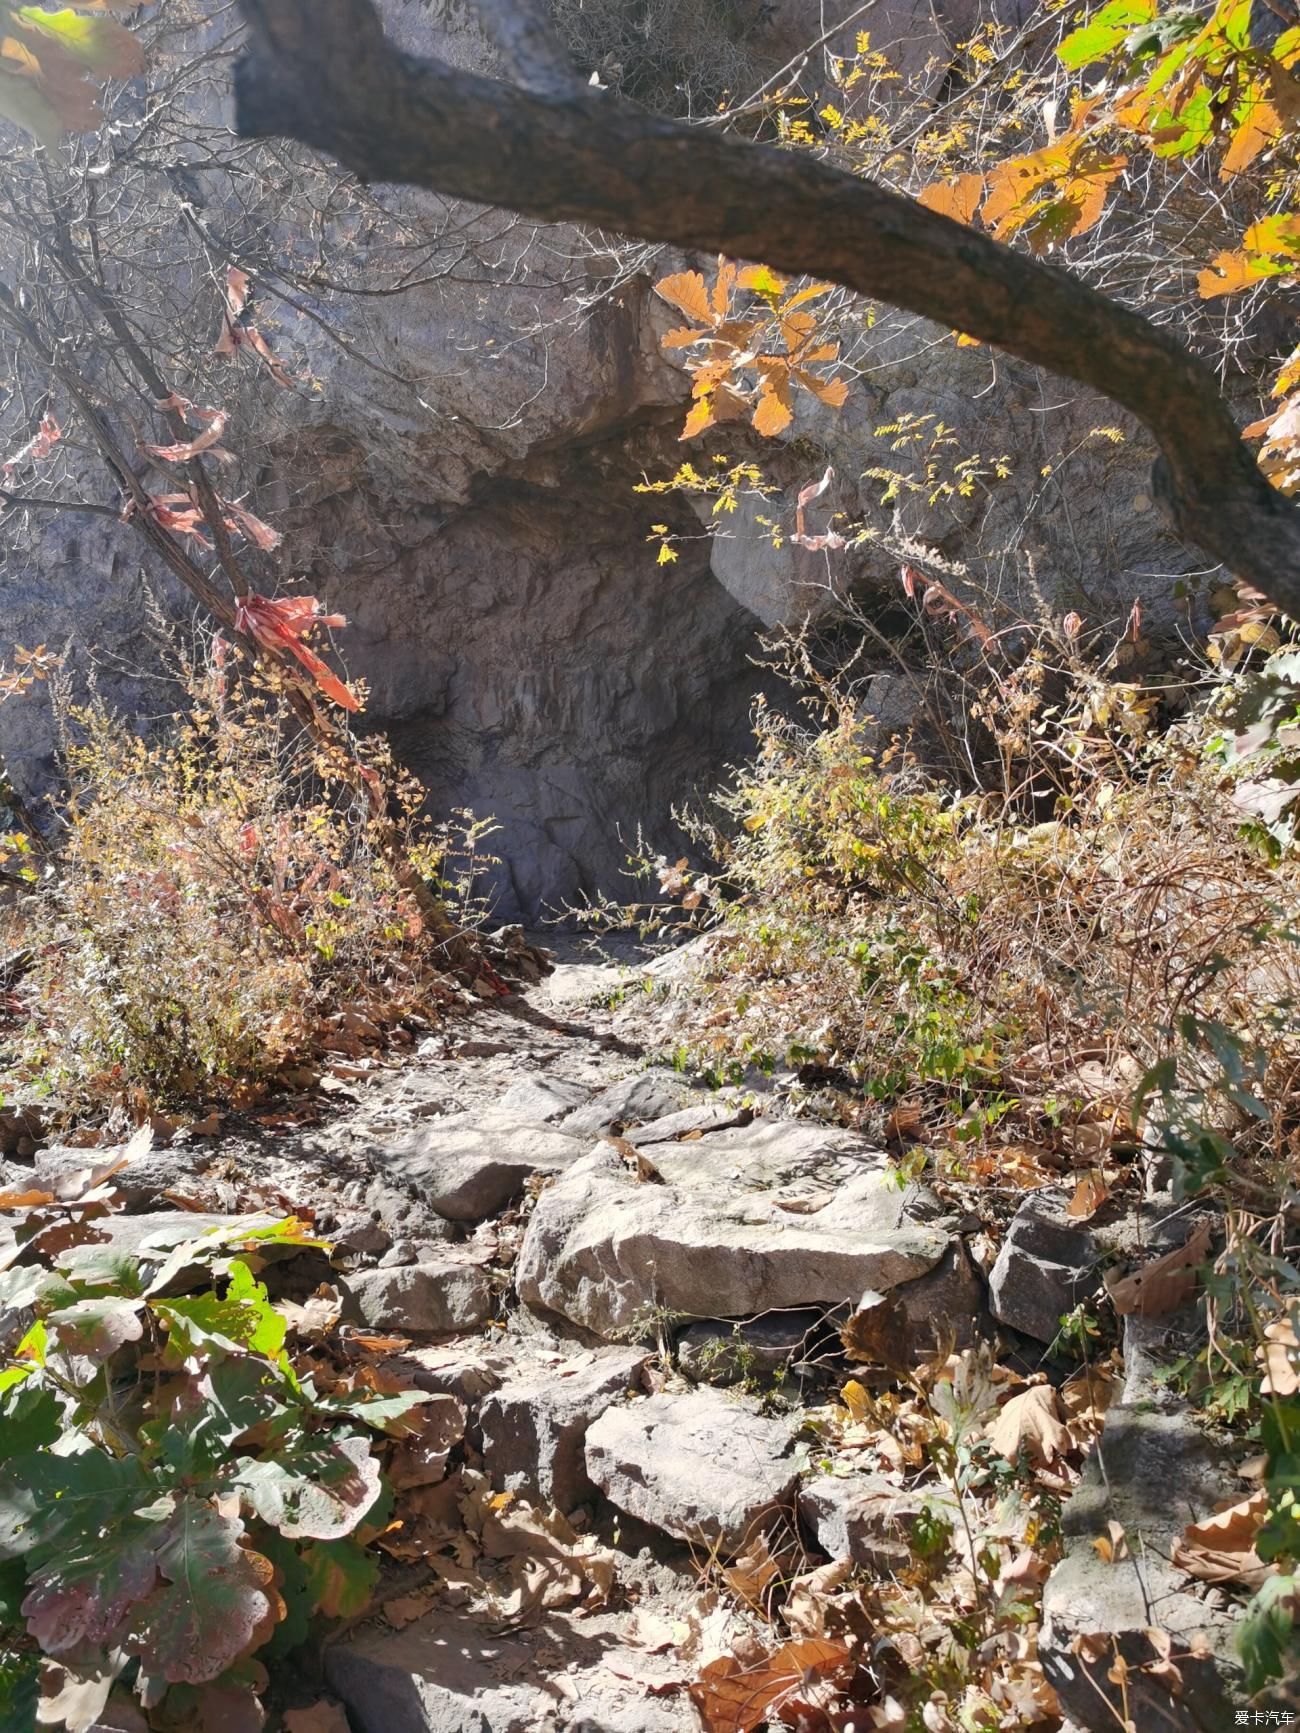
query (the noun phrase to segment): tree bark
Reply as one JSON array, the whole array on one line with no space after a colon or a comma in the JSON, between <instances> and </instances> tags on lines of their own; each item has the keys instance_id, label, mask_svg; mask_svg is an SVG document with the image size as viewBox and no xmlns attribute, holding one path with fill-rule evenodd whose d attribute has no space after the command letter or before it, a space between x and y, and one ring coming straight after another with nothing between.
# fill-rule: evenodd
<instances>
[{"instance_id":1,"label":"tree bark","mask_svg":"<svg viewBox=\"0 0 1300 1733\"><path fill-rule=\"evenodd\" d=\"M1300 509L1270 487L1244 443L1212 373L1173 337L1054 266L1021 255L900 195L801 154L761 146L656 116L578 84L531 91L402 54L386 39L372 0L239 0L247 25L247 50L236 71L237 126L244 137L290 137L328 154L365 180L406 183L545 220L584 222L634 236L816 275L963 332L1102 393L1141 419L1161 448L1155 484L1183 538L1300 618Z\"/></svg>"}]
</instances>

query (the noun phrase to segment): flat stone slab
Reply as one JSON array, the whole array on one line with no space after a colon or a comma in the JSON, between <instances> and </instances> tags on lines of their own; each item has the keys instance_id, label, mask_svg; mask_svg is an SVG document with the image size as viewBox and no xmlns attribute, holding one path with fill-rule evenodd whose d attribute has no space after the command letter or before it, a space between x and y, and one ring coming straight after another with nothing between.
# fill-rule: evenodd
<instances>
[{"instance_id":1,"label":"flat stone slab","mask_svg":"<svg viewBox=\"0 0 1300 1733\"><path fill-rule=\"evenodd\" d=\"M950 1237L940 1226L915 1219L913 1202L895 1186L881 1154L852 1133L787 1122L764 1122L723 1130L694 1141L657 1143L643 1151L653 1173L647 1178L608 1141L585 1154L543 1191L532 1214L517 1265L517 1290L526 1304L559 1314L609 1340L667 1311L683 1318L741 1318L769 1311L856 1301L866 1289L883 1291L928 1273L946 1252Z\"/></svg>"},{"instance_id":2,"label":"flat stone slab","mask_svg":"<svg viewBox=\"0 0 1300 1733\"><path fill-rule=\"evenodd\" d=\"M738 1552L792 1496L800 1469L794 1454L794 1430L787 1421L762 1415L754 1406L715 1390L699 1390L687 1393L662 1392L644 1400L608 1409L586 1433L587 1474L612 1503L632 1516L686 1540L720 1544L729 1552Z\"/></svg>"},{"instance_id":3,"label":"flat stone slab","mask_svg":"<svg viewBox=\"0 0 1300 1733\"><path fill-rule=\"evenodd\" d=\"M563 1131L588 1138L600 1136L616 1126L631 1127L657 1120L699 1103L701 1093L670 1070L645 1070L611 1084L560 1122Z\"/></svg>"},{"instance_id":4,"label":"flat stone slab","mask_svg":"<svg viewBox=\"0 0 1300 1733\"><path fill-rule=\"evenodd\" d=\"M1234 1646L1236 1624L1230 1612L1206 1599L1205 1588L1168 1562L1186 1524L1209 1516L1219 1503L1246 1494L1216 1461L1209 1445L1186 1410L1161 1412L1146 1402L1110 1408L1101 1438L1062 1514L1066 1551L1044 1585L1039 1657L1065 1713L1089 1733L1112 1733L1123 1718L1121 1692L1109 1675L1117 1651L1128 1664L1127 1714L1143 1733L1219 1733L1234 1723L1240 1669ZM1162 1629L1174 1639L1173 1659L1183 1676L1183 1689L1176 1699L1144 1666L1154 1658L1147 1630ZM1108 1564L1091 1544L1113 1520L1123 1527L1129 1556ZM1101 1635L1112 1643L1100 1660L1090 1663L1074 1651L1075 1638Z\"/></svg>"},{"instance_id":5,"label":"flat stone slab","mask_svg":"<svg viewBox=\"0 0 1300 1733\"><path fill-rule=\"evenodd\" d=\"M531 1123L512 1112L494 1111L487 1113L463 1112L425 1123L387 1149L376 1152L376 1169L387 1183L407 1187L438 1215L453 1222L476 1224L497 1213L520 1192L532 1174L560 1172L590 1148L590 1138L567 1135L549 1125Z\"/></svg>"},{"instance_id":6,"label":"flat stone slab","mask_svg":"<svg viewBox=\"0 0 1300 1733\"><path fill-rule=\"evenodd\" d=\"M619 1641L628 1615L601 1614L585 1617L551 1614L539 1629L495 1635L488 1622L449 1608L442 1608L397 1634L376 1626L349 1641L326 1646L325 1671L329 1687L344 1701L355 1733L699 1733L700 1722L680 1681L682 1667L675 1656L628 1648Z\"/></svg>"},{"instance_id":7,"label":"flat stone slab","mask_svg":"<svg viewBox=\"0 0 1300 1733\"><path fill-rule=\"evenodd\" d=\"M449 1335L485 1324L494 1313L493 1288L482 1266L470 1257L449 1253L445 1258L415 1264L361 1271L349 1275L342 1284L350 1298L350 1310L370 1327Z\"/></svg>"},{"instance_id":8,"label":"flat stone slab","mask_svg":"<svg viewBox=\"0 0 1300 1733\"><path fill-rule=\"evenodd\" d=\"M632 1388L649 1355L646 1350L611 1347L513 1376L487 1397L479 1410L484 1470L497 1488L522 1494L566 1512L588 1499L595 1489L587 1473L584 1451L587 1430L595 1419Z\"/></svg>"}]
</instances>

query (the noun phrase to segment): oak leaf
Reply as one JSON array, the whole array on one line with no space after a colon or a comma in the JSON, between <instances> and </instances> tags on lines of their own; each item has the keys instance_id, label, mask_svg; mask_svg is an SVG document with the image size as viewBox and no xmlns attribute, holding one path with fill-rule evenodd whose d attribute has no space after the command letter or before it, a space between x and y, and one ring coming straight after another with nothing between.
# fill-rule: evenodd
<instances>
[{"instance_id":1,"label":"oak leaf","mask_svg":"<svg viewBox=\"0 0 1300 1733\"><path fill-rule=\"evenodd\" d=\"M1035 1460L1049 1465L1070 1446L1069 1434L1061 1419L1056 1391L1049 1385L1042 1384L1029 1387L1006 1403L989 1429L988 1438L993 1449L1013 1463L1023 1449Z\"/></svg>"},{"instance_id":2,"label":"oak leaf","mask_svg":"<svg viewBox=\"0 0 1300 1733\"><path fill-rule=\"evenodd\" d=\"M1196 1230L1184 1245L1168 1253L1130 1275L1116 1279L1108 1275L1106 1282L1107 1293L1118 1315L1154 1316L1178 1309L1190 1299L1196 1289L1196 1270L1209 1256L1211 1229L1208 1220Z\"/></svg>"}]
</instances>

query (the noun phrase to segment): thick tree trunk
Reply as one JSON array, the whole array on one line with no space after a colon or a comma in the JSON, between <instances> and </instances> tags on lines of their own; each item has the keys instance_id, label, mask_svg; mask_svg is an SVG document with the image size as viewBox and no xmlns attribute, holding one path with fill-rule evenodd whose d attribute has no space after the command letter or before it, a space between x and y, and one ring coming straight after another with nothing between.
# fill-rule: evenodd
<instances>
[{"instance_id":1,"label":"thick tree trunk","mask_svg":"<svg viewBox=\"0 0 1300 1733\"><path fill-rule=\"evenodd\" d=\"M899 195L798 153L778 151L652 115L582 86L530 91L401 54L387 41L371 0L239 0L248 25L248 50L237 71L238 125L244 136L286 136L320 149L366 180L401 182L552 221L582 221L643 238L811 273L949 326L1095 389L1130 410L1151 430L1162 452L1156 484L1185 539L1300 618L1300 511L1265 482L1209 370L1168 334L1062 271L1012 251Z\"/></svg>"}]
</instances>

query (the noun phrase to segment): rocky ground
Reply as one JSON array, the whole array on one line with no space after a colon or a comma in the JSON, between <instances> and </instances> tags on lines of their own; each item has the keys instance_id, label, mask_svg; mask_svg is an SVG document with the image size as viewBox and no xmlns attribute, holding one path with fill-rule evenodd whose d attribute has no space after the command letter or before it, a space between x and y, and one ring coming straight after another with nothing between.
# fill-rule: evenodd
<instances>
[{"instance_id":1,"label":"rocky ground","mask_svg":"<svg viewBox=\"0 0 1300 1733\"><path fill-rule=\"evenodd\" d=\"M354 1733L673 1733L693 1729L904 1727L889 1679L935 1664L957 1636L974 1655L965 1705L1020 1717L975 1725L1054 1725L1053 1704L1082 1728L1221 1728L1232 1723L1231 1616L1223 1596L1171 1562L1188 1524L1243 1496L1225 1452L1211 1448L1155 1373L1182 1345L1186 1313L1127 1317L1121 1354L1049 1359L1061 1315L1097 1287L1102 1264L1183 1245L1196 1225L1159 1197L1077 1219L1067 1189L965 1198L902 1180L885 1153L857 1134L781 1117L762 1097L712 1095L645 1055L671 1042L671 1000L645 992L640 968L568 962L528 994L501 998L429 1035L400 1060L341 1055L316 1096L266 1111L238 1134L213 1122L141 1152L113 1177L126 1205L110 1229L125 1244L255 1210L309 1209L335 1252L279 1267L278 1288L302 1332L330 1329L390 1377L433 1393L422 1456L395 1469L399 1524L386 1539L385 1585L371 1616L332 1635L303 1691L343 1704ZM997 1501L926 1442L988 1435L1029 1477ZM112 1152L53 1147L10 1158L8 1179L53 1185ZM833 1706L839 1685L869 1704L848 1722ZM1024 1610L1012 1620L980 1609L991 1594ZM931 1349L928 1383L898 1375ZM949 1550L922 1564L937 1522Z\"/></svg>"}]
</instances>

